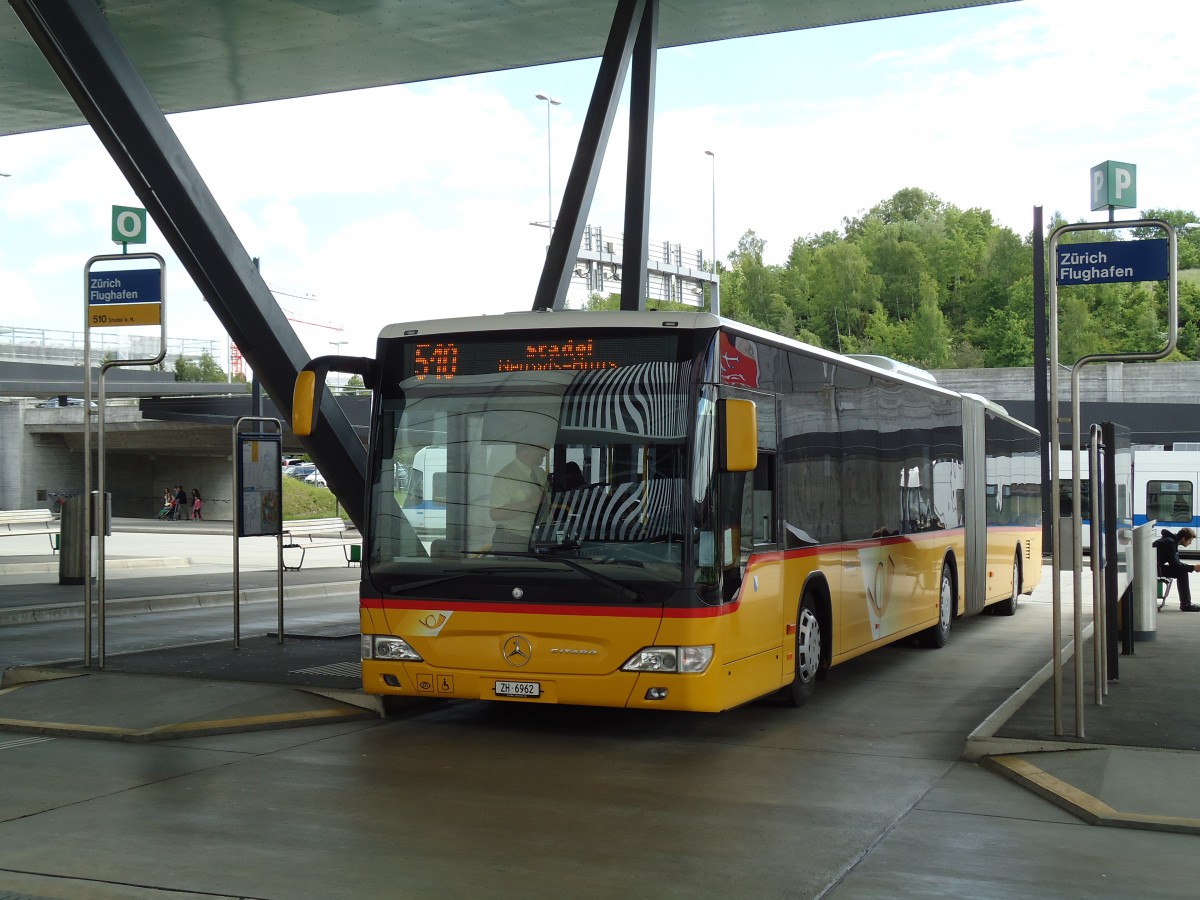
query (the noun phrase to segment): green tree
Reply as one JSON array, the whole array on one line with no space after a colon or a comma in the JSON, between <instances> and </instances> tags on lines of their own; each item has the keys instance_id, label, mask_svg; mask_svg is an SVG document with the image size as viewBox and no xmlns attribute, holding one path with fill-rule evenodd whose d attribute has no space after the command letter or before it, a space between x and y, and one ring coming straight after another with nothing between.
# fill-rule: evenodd
<instances>
[{"instance_id":1,"label":"green tree","mask_svg":"<svg viewBox=\"0 0 1200 900\"><path fill-rule=\"evenodd\" d=\"M1033 302L1031 234L1024 237L996 223L990 211L977 208L961 209L918 187L903 188L863 213L842 219L843 229L795 239L783 266L765 263L765 242L752 230L745 231L720 278L723 316L842 352L872 351L927 367L1032 365ZM1121 349L1144 350L1146 341L1165 332L1165 296L1161 285L1094 285L1065 287L1059 294L1060 355L1064 364L1084 355ZM1181 278L1179 358L1200 358L1200 279ZM1180 267L1200 266L1200 228L1179 231ZM1060 243L1099 242L1130 239L1125 229L1068 232ZM1164 219L1179 228L1199 220L1188 210L1149 210L1143 215ZM1047 234L1067 222L1057 211L1048 219ZM609 298L588 308L616 308L617 302Z\"/></svg>"},{"instance_id":2,"label":"green tree","mask_svg":"<svg viewBox=\"0 0 1200 900\"><path fill-rule=\"evenodd\" d=\"M1059 308L1059 360L1062 364L1071 365L1084 356L1101 352L1105 349L1099 327L1093 316L1086 297L1082 294L1074 294L1060 299Z\"/></svg>"},{"instance_id":3,"label":"green tree","mask_svg":"<svg viewBox=\"0 0 1200 900\"><path fill-rule=\"evenodd\" d=\"M907 352L908 361L926 368L942 368L949 364L951 356L951 331L937 302L937 288L930 277L923 274L921 297L917 310L910 323L910 341Z\"/></svg>"},{"instance_id":4,"label":"green tree","mask_svg":"<svg viewBox=\"0 0 1200 900\"><path fill-rule=\"evenodd\" d=\"M901 222L914 223L937 215L945 206L936 195L914 187L899 190L890 198L873 207L863 218L843 218L843 225L848 239L856 239L872 220L884 225Z\"/></svg>"},{"instance_id":5,"label":"green tree","mask_svg":"<svg viewBox=\"0 0 1200 900\"><path fill-rule=\"evenodd\" d=\"M1013 309L993 309L984 323L978 344L983 347L983 366L988 367L1009 367L1028 366L1033 364L1032 336L1025 331L1029 323L1023 320Z\"/></svg>"},{"instance_id":6,"label":"green tree","mask_svg":"<svg viewBox=\"0 0 1200 900\"><path fill-rule=\"evenodd\" d=\"M866 258L857 244L844 241L819 248L814 255L811 283L812 289L812 316L809 323L821 337L824 345L842 352L857 352L868 322L879 305L878 300L883 280L871 272Z\"/></svg>"},{"instance_id":7,"label":"green tree","mask_svg":"<svg viewBox=\"0 0 1200 900\"><path fill-rule=\"evenodd\" d=\"M730 269L721 279L721 301L722 313L749 324L764 328L772 328L772 304L775 299L783 296L780 289L778 268L765 265L763 259L766 243L752 230L747 230L739 240L737 249L729 255Z\"/></svg>"},{"instance_id":8,"label":"green tree","mask_svg":"<svg viewBox=\"0 0 1200 900\"><path fill-rule=\"evenodd\" d=\"M182 356L177 358L174 366L176 382L196 382L213 383L226 381L226 374L214 360L208 352L203 352L197 361L193 362Z\"/></svg>"}]
</instances>

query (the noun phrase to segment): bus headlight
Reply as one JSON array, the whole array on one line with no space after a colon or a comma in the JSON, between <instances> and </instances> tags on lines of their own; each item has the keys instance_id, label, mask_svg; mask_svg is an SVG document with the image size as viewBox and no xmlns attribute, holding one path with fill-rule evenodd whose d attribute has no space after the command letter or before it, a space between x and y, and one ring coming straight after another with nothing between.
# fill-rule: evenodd
<instances>
[{"instance_id":1,"label":"bus headlight","mask_svg":"<svg viewBox=\"0 0 1200 900\"><path fill-rule=\"evenodd\" d=\"M360 640L361 646L361 659L378 659L412 661L423 661L422 657L405 640L393 636L371 635L362 635Z\"/></svg>"},{"instance_id":2,"label":"bus headlight","mask_svg":"<svg viewBox=\"0 0 1200 900\"><path fill-rule=\"evenodd\" d=\"M623 671L653 672L703 673L710 664L714 649L712 645L700 646L656 647L643 648L621 667Z\"/></svg>"}]
</instances>

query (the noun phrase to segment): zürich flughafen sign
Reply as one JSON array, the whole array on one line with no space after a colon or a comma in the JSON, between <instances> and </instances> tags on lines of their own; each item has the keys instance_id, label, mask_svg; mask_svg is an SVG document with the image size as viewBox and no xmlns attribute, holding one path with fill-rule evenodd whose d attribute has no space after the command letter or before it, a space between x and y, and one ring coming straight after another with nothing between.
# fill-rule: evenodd
<instances>
[{"instance_id":1,"label":"z\u00fcrich flughafen sign","mask_svg":"<svg viewBox=\"0 0 1200 900\"><path fill-rule=\"evenodd\" d=\"M1152 240L1118 241L1098 243L1076 243L1057 247L1056 272L1057 281L1060 286L1120 282L1158 281L1167 279L1169 247L1168 240L1154 239Z\"/></svg>"}]
</instances>

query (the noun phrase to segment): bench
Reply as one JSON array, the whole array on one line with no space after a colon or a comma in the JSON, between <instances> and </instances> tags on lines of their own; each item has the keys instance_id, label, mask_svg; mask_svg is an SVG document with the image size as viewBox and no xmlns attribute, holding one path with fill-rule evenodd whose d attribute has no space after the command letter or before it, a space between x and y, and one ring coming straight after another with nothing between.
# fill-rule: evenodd
<instances>
[{"instance_id":1,"label":"bench","mask_svg":"<svg viewBox=\"0 0 1200 900\"><path fill-rule=\"evenodd\" d=\"M38 533L45 533L50 541L52 552L57 552L59 548L60 522L53 512L47 509L27 509L25 510L0 510L0 537L11 535Z\"/></svg>"},{"instance_id":2,"label":"bench","mask_svg":"<svg viewBox=\"0 0 1200 900\"><path fill-rule=\"evenodd\" d=\"M361 563L361 537L353 525L336 518L312 519L285 521L283 525L284 550L299 550L299 556L294 565L287 565L287 555L285 551L285 570L297 571L302 567L307 549L322 547L338 546L342 547L347 567Z\"/></svg>"}]
</instances>

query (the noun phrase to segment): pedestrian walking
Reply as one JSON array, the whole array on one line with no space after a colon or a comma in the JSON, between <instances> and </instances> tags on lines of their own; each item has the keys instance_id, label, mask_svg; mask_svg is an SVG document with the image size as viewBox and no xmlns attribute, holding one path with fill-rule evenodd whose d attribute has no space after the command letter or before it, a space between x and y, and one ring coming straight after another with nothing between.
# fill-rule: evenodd
<instances>
[{"instance_id":1,"label":"pedestrian walking","mask_svg":"<svg viewBox=\"0 0 1200 900\"><path fill-rule=\"evenodd\" d=\"M192 489L192 520L202 520L202 512L203 500L198 489Z\"/></svg>"}]
</instances>

